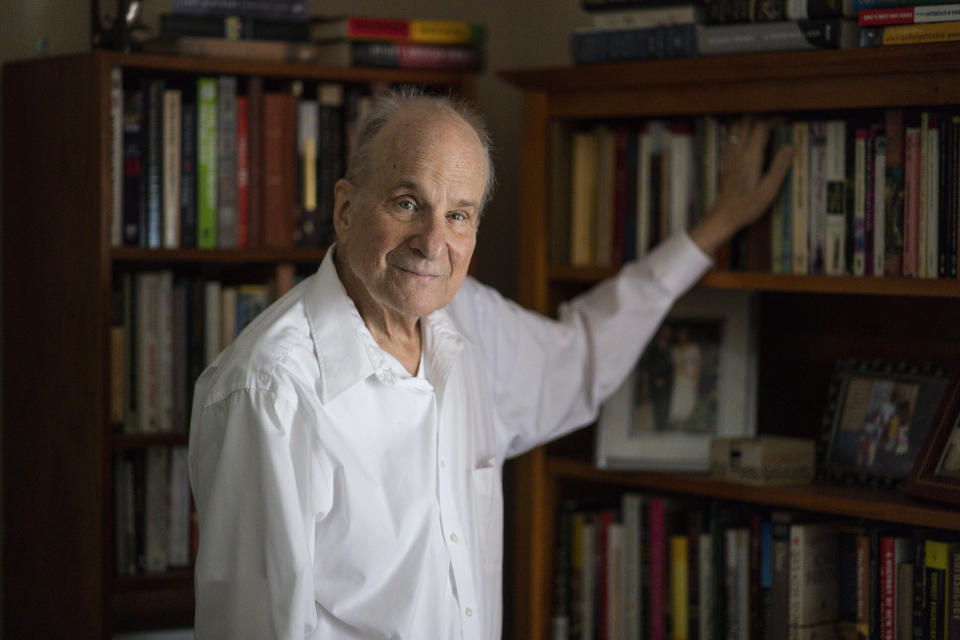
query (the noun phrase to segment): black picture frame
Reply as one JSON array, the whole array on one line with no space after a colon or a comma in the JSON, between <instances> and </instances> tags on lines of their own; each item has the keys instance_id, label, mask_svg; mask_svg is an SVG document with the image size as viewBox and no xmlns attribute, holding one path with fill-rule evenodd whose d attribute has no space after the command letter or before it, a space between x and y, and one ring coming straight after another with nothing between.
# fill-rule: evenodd
<instances>
[{"instance_id":1,"label":"black picture frame","mask_svg":"<svg viewBox=\"0 0 960 640\"><path fill-rule=\"evenodd\" d=\"M954 371L953 367L929 363L914 363L846 358L836 362L830 386L818 449L818 477L825 480L888 488L900 488L904 486L916 459L936 418Z\"/></svg>"}]
</instances>

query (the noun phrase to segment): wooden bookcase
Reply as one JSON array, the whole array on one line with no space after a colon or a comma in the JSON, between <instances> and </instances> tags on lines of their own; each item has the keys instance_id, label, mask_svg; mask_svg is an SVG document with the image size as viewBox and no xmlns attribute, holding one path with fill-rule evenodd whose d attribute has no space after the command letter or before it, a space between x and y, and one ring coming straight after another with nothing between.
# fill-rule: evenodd
<instances>
[{"instance_id":1,"label":"wooden bookcase","mask_svg":"<svg viewBox=\"0 0 960 640\"><path fill-rule=\"evenodd\" d=\"M807 114L811 120L822 114L890 107L960 105L960 47L953 44L768 54L507 71L500 74L524 92L524 121L519 288L522 303L538 311L552 314L558 302L613 274L615 269L569 267L549 262L550 130L552 123L716 114ZM853 355L915 361L960 362L960 281L779 275L769 273L712 271L702 278L699 287L757 290L760 314L758 423L760 432L815 437L819 434L833 363L838 356ZM954 509L912 500L898 492L819 484L798 489L754 488L710 480L705 476L652 473L610 473L593 468L591 428L527 454L514 463L512 497L513 580L506 590L515 614L509 622L513 637L535 640L549 638L557 505L562 498L584 492L613 492L628 489L707 497L846 516L857 519L960 531L960 514Z\"/></svg>"},{"instance_id":2,"label":"wooden bookcase","mask_svg":"<svg viewBox=\"0 0 960 640\"><path fill-rule=\"evenodd\" d=\"M186 435L116 435L110 421L110 338L112 281L119 273L154 268L169 268L216 277L246 277L291 282L296 268L315 269L324 255L321 249L155 250L131 247L111 248L110 75L114 66L133 73L178 76L232 74L281 80L326 81L359 84L377 82L419 84L451 90L468 99L474 98L474 80L471 74L349 68L225 59L172 57L96 52L6 64L3 73L3 387L4 591L5 637L107 638L121 630L192 625L194 596L191 569L173 571L157 576L115 578L114 559L111 462L115 451L187 444Z\"/></svg>"}]
</instances>

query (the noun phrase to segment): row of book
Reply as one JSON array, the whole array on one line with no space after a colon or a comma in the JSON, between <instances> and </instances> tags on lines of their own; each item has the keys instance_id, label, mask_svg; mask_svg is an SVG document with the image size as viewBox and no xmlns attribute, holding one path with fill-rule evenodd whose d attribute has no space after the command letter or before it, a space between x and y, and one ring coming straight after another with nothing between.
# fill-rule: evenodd
<instances>
[{"instance_id":1,"label":"row of book","mask_svg":"<svg viewBox=\"0 0 960 640\"><path fill-rule=\"evenodd\" d=\"M114 455L114 533L115 575L122 576L162 573L172 568L189 566L192 560L193 534L192 512L187 465L187 447L175 446L122 451Z\"/></svg>"},{"instance_id":2,"label":"row of book","mask_svg":"<svg viewBox=\"0 0 960 640\"><path fill-rule=\"evenodd\" d=\"M561 504L555 562L552 627L554 639L743 640L825 639L892 640L947 640L960 637L960 543L934 530L909 530L830 520L782 510L765 511L748 505L690 500L627 492L617 500L567 500Z\"/></svg>"},{"instance_id":3,"label":"row of book","mask_svg":"<svg viewBox=\"0 0 960 640\"><path fill-rule=\"evenodd\" d=\"M295 83L278 87L265 86L263 78L228 75L192 78L124 76L115 68L112 81L113 191L112 246L139 246L153 248L224 248L326 246L330 241L334 182L342 176L355 122L371 101L370 92L383 90L383 85L344 85L337 83Z\"/></svg>"},{"instance_id":4,"label":"row of book","mask_svg":"<svg viewBox=\"0 0 960 640\"><path fill-rule=\"evenodd\" d=\"M866 47L931 42L948 42L960 40L960 6L939 0L775 0L768 2L746 2L742 0L706 0L702 2L676 2L668 0L637 3L593 2L585 0L584 7L594 12L593 26L575 29L569 38L573 60L576 64L619 61L813 49Z\"/></svg>"},{"instance_id":5,"label":"row of book","mask_svg":"<svg viewBox=\"0 0 960 640\"><path fill-rule=\"evenodd\" d=\"M486 31L483 25L457 20L404 19L356 15L342 16L324 16L297 4L270 6L212 2L175 3L171 11L160 15L160 37L143 44L151 52L249 57L307 62L338 66L362 66L476 71L483 67Z\"/></svg>"},{"instance_id":6,"label":"row of book","mask_svg":"<svg viewBox=\"0 0 960 640\"><path fill-rule=\"evenodd\" d=\"M124 273L113 302L111 420L119 432L131 434L146 433L187 432L193 385L204 368L270 303L274 296L270 286L262 284L225 285L219 281L196 278L176 278L171 270Z\"/></svg>"},{"instance_id":7,"label":"row of book","mask_svg":"<svg viewBox=\"0 0 960 640\"><path fill-rule=\"evenodd\" d=\"M722 268L761 270L794 274L957 278L960 197L960 114L953 111L891 109L850 119L781 121L772 128L771 153L784 144L794 147L793 166L773 204L771 216L722 249L717 261ZM552 134L551 261L578 266L613 265L641 257L667 235L695 224L712 206L717 194L727 123L709 115L695 120L604 123L570 132L557 124Z\"/></svg>"}]
</instances>

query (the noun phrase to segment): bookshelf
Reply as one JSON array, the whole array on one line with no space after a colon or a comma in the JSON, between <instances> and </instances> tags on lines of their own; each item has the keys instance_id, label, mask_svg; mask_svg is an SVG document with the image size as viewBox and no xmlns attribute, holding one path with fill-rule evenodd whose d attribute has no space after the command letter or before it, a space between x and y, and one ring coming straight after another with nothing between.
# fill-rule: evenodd
<instances>
[{"instance_id":1,"label":"bookshelf","mask_svg":"<svg viewBox=\"0 0 960 640\"><path fill-rule=\"evenodd\" d=\"M519 296L523 304L542 313L553 314L558 303L617 271L611 267L575 267L550 261L551 132L557 122L569 128L581 123L681 116L785 113L809 119L895 107L960 105L960 62L956 45L920 45L884 48L781 53L502 71L501 76L524 92L524 124L520 232ZM711 270L697 286L757 291L759 314L759 366L758 429L760 433L818 437L834 359L847 355L914 361L960 362L960 327L948 320L960 312L960 281L873 277L780 275L766 272ZM709 498L843 516L850 519L960 531L956 510L907 498L898 491L820 484L797 488L759 488L714 481L703 475L598 471L592 464L593 427L532 451L516 461L513 468L512 557L514 580L506 595L517 614L509 623L513 637L540 640L549 637L558 509L563 498L634 490Z\"/></svg>"},{"instance_id":2,"label":"bookshelf","mask_svg":"<svg viewBox=\"0 0 960 640\"><path fill-rule=\"evenodd\" d=\"M111 297L122 275L166 268L181 276L212 278L235 282L276 282L280 294L293 283L296 274L315 269L325 253L321 248L159 249L111 245L111 70L118 67L125 73L187 79L203 75L262 76L267 82L336 82L352 85L376 83L420 84L474 99L474 79L467 73L348 68L224 59L94 52L5 64L3 76L3 229L4 497L4 629L6 637L67 637L106 638L119 631L193 625L193 570L179 567L156 575L118 576L115 570L113 464L115 453L186 445L186 433L119 434L111 420Z\"/></svg>"}]
</instances>

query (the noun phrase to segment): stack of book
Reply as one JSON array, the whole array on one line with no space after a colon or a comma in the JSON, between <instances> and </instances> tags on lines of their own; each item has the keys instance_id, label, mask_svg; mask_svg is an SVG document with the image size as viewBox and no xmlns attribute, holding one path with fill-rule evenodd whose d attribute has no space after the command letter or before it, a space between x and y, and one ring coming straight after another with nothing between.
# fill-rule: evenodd
<instances>
[{"instance_id":1,"label":"stack of book","mask_svg":"<svg viewBox=\"0 0 960 640\"><path fill-rule=\"evenodd\" d=\"M719 268L768 271L785 274L905 277L954 279L958 277L960 237L960 111L949 109L893 109L861 113L851 119L784 120L773 128L771 153L784 144L794 147L793 165L768 216L724 246L717 257ZM710 115L692 119L600 123L569 129L557 122L551 134L551 260L554 264L580 266L615 266L642 256L668 235L695 224L712 206L717 193L727 122Z\"/></svg>"},{"instance_id":2,"label":"stack of book","mask_svg":"<svg viewBox=\"0 0 960 640\"><path fill-rule=\"evenodd\" d=\"M932 530L895 528L843 520L826 520L797 512L781 510L768 511L744 504L687 500L651 494L628 493L618 497L568 500L561 504L554 566L553 619L554 638L604 638L665 640L669 638L952 638L960 626L960 546L953 537Z\"/></svg>"},{"instance_id":3,"label":"stack of book","mask_svg":"<svg viewBox=\"0 0 960 640\"><path fill-rule=\"evenodd\" d=\"M246 249L251 248L325 247L331 242L334 183L342 176L357 119L370 102L372 95L386 88L379 83L369 85L298 81L265 87L263 77L224 75L195 78L125 74L115 69L112 88L113 182L112 245L154 248Z\"/></svg>"},{"instance_id":4,"label":"stack of book","mask_svg":"<svg viewBox=\"0 0 960 640\"><path fill-rule=\"evenodd\" d=\"M905 44L960 41L960 5L951 0L855 0L859 24L861 28L861 46L868 47Z\"/></svg>"},{"instance_id":5,"label":"stack of book","mask_svg":"<svg viewBox=\"0 0 960 640\"><path fill-rule=\"evenodd\" d=\"M144 46L149 51L201 55L212 55L309 62L326 65L475 71L483 67L484 26L457 20L396 19L362 16L320 16L308 10L303 0L275 0L259 3L248 0L175 0L171 11L160 16L160 37Z\"/></svg>"},{"instance_id":6,"label":"stack of book","mask_svg":"<svg viewBox=\"0 0 960 640\"><path fill-rule=\"evenodd\" d=\"M575 30L571 36L571 47L574 63L587 63L776 51L787 51L826 48L849 48L858 46L858 27L855 21L845 18L854 16L852 0L772 0L768 2L749 2L738 0L582 0L584 8L594 15L594 26Z\"/></svg>"}]
</instances>

